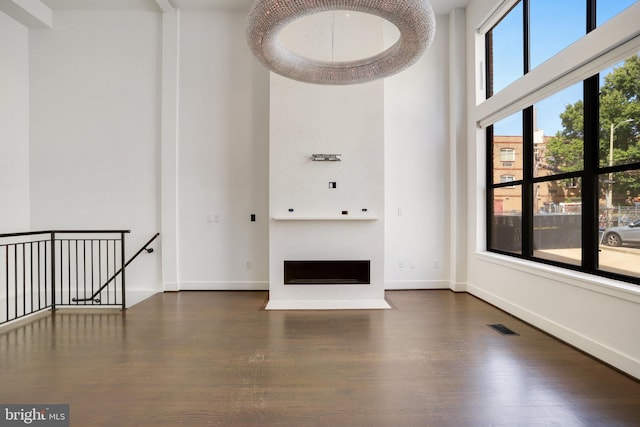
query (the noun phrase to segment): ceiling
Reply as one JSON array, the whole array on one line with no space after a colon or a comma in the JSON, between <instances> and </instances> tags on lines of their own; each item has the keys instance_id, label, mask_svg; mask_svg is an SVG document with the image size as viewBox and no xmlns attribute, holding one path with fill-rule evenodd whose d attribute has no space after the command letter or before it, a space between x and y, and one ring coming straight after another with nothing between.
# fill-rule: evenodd
<instances>
[{"instance_id":1,"label":"ceiling","mask_svg":"<svg viewBox=\"0 0 640 427\"><path fill-rule=\"evenodd\" d=\"M116 10L148 10L157 11L159 10L155 0L40 0L45 4L52 9L71 9ZM249 9L254 0L167 0L181 10L239 10L243 11ZM430 0L435 13L438 15L446 15L454 8L466 6L470 0Z\"/></svg>"}]
</instances>

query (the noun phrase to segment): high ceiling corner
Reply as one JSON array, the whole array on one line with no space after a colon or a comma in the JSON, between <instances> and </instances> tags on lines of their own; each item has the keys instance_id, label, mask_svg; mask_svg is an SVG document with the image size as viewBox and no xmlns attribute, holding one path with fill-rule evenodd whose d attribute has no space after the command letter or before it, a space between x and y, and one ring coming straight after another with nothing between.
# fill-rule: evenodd
<instances>
[{"instance_id":1,"label":"high ceiling corner","mask_svg":"<svg viewBox=\"0 0 640 427\"><path fill-rule=\"evenodd\" d=\"M159 7L155 0L41 0L42 2L55 11L56 10L135 10L158 11Z\"/></svg>"},{"instance_id":2,"label":"high ceiling corner","mask_svg":"<svg viewBox=\"0 0 640 427\"><path fill-rule=\"evenodd\" d=\"M29 28L47 27L52 28L52 11L44 2L38 1L0 1L0 10L17 21Z\"/></svg>"},{"instance_id":3,"label":"high ceiling corner","mask_svg":"<svg viewBox=\"0 0 640 427\"><path fill-rule=\"evenodd\" d=\"M53 10L77 9L100 10L149 10L156 11L160 10L165 11L170 7L177 8L183 10L221 10L248 11L255 0L162 0L158 1L154 0L43 0L41 1ZM436 15L447 15L453 8L464 8L468 4L470 0L431 0L430 2Z\"/></svg>"}]
</instances>

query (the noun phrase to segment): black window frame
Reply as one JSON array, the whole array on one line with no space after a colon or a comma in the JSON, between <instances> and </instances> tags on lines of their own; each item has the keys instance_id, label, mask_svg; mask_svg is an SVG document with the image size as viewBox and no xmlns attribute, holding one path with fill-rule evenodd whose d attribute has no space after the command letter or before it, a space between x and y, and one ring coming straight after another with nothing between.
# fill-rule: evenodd
<instances>
[{"instance_id":1,"label":"black window frame","mask_svg":"<svg viewBox=\"0 0 640 427\"><path fill-rule=\"evenodd\" d=\"M640 162L602 167L599 164L599 144L600 122L599 115L600 93L600 78L598 73L583 80L584 127L583 156L583 169L579 171L562 173L538 177L534 177L534 109L533 104L522 111L523 158L522 165L522 179L516 180L506 183L495 183L493 178L494 166L494 134L493 125L486 127L486 251L551 265L640 285L640 277L606 271L598 269L599 237L599 175L640 169ZM558 261L534 257L533 239L534 229L533 188L538 184L567 179L580 179L582 188L581 197L582 206L581 231L582 246L580 265L570 264ZM493 233L494 203L494 193L496 189L521 185L521 253L516 253L491 247ZM523 64L524 76L530 72L529 4L531 0L518 0L507 13L511 12L516 5L523 2L523 43L524 47ZM486 76L485 95L488 100L493 93L492 31L500 22L499 20L485 35L485 70ZM596 28L597 0L585 0L587 6L586 29L585 35Z\"/></svg>"}]
</instances>

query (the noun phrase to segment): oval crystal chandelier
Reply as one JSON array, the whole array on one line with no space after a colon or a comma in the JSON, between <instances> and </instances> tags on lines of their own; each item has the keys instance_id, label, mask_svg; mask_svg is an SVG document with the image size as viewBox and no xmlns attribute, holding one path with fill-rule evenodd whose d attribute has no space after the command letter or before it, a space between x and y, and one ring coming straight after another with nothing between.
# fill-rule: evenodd
<instances>
[{"instance_id":1,"label":"oval crystal chandelier","mask_svg":"<svg viewBox=\"0 0 640 427\"><path fill-rule=\"evenodd\" d=\"M393 75L414 64L431 44L435 35L435 15L428 0L256 0L249 11L246 33L248 44L254 55L268 68L276 73L288 78L309 83L333 85L344 85L362 83ZM310 59L296 54L284 47L278 40L279 33L293 21L308 15L337 10L361 12L378 16L394 24L400 32L400 37L395 44L378 54L368 58L351 61L330 62Z\"/></svg>"}]
</instances>

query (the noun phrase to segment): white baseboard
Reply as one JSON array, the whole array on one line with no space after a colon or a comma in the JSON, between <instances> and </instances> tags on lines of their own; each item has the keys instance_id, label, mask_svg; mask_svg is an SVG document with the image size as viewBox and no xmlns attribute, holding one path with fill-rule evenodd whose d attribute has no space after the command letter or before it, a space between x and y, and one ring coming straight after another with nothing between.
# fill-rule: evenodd
<instances>
[{"instance_id":1,"label":"white baseboard","mask_svg":"<svg viewBox=\"0 0 640 427\"><path fill-rule=\"evenodd\" d=\"M189 281L187 282L180 282L179 286L179 290L253 290L260 291L269 289L269 285L267 281L209 281L203 282Z\"/></svg>"},{"instance_id":2,"label":"white baseboard","mask_svg":"<svg viewBox=\"0 0 640 427\"><path fill-rule=\"evenodd\" d=\"M158 290L127 290L126 295L127 301L126 299L126 303L127 309L137 304L162 291Z\"/></svg>"},{"instance_id":3,"label":"white baseboard","mask_svg":"<svg viewBox=\"0 0 640 427\"><path fill-rule=\"evenodd\" d=\"M170 292L179 291L179 283L175 282L167 282L163 283L163 290L166 292Z\"/></svg>"},{"instance_id":4,"label":"white baseboard","mask_svg":"<svg viewBox=\"0 0 640 427\"><path fill-rule=\"evenodd\" d=\"M440 280L435 280L431 281L427 280L400 280L396 281L385 281L385 290L409 290L432 289L450 289L450 285L448 281Z\"/></svg>"},{"instance_id":5,"label":"white baseboard","mask_svg":"<svg viewBox=\"0 0 640 427\"><path fill-rule=\"evenodd\" d=\"M467 292L504 310L530 324L548 333L622 371L636 378L640 379L640 361L626 354L620 352L602 343L596 341L590 338L538 314L473 285L469 284L466 286Z\"/></svg>"},{"instance_id":6,"label":"white baseboard","mask_svg":"<svg viewBox=\"0 0 640 427\"><path fill-rule=\"evenodd\" d=\"M450 283L449 289L450 289L454 292L467 292L467 284L465 283L455 282L457 283Z\"/></svg>"},{"instance_id":7,"label":"white baseboard","mask_svg":"<svg viewBox=\"0 0 640 427\"><path fill-rule=\"evenodd\" d=\"M364 309L391 309L392 307L383 299L381 300L275 300L277 301L270 300L266 306L266 310L341 310Z\"/></svg>"},{"instance_id":8,"label":"white baseboard","mask_svg":"<svg viewBox=\"0 0 640 427\"><path fill-rule=\"evenodd\" d=\"M25 316L18 319L12 320L4 324L0 325L0 332L4 332L13 328L16 328L37 320L43 317L50 316L52 311L48 308ZM4 320L4 317L1 319Z\"/></svg>"}]
</instances>

